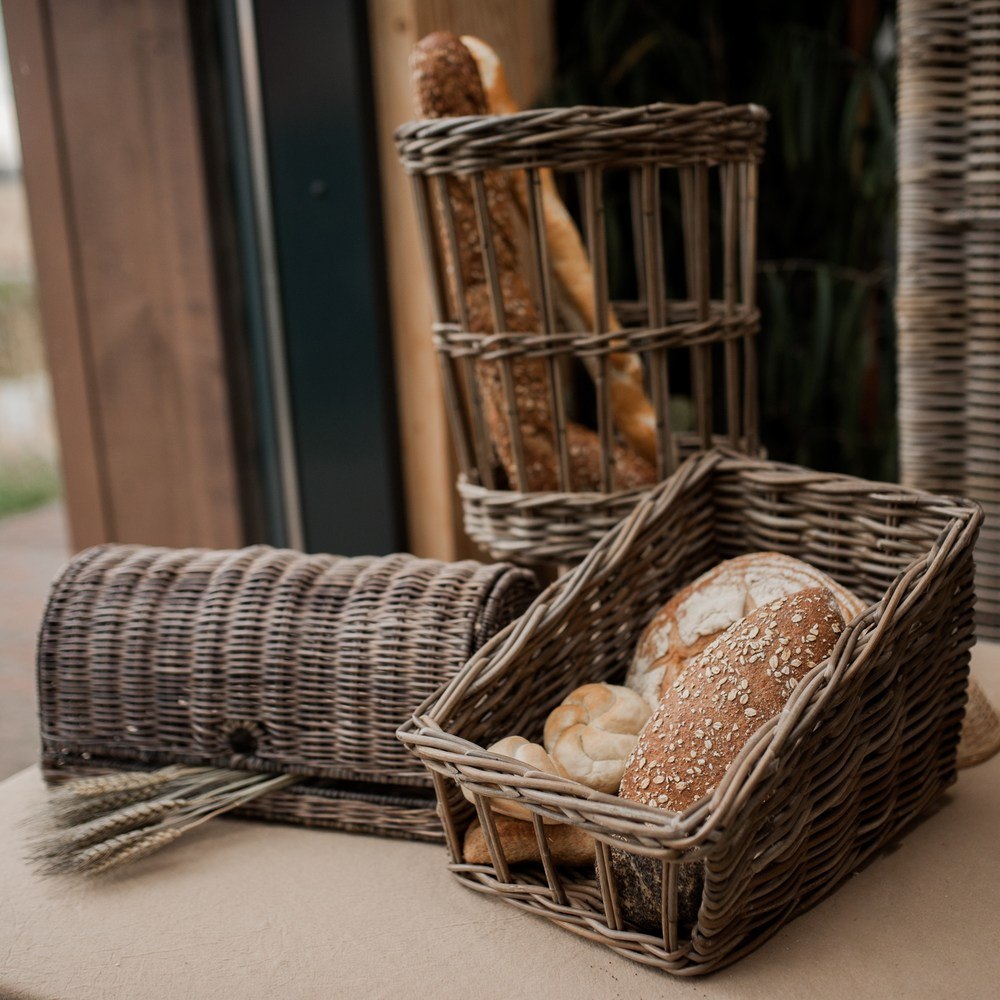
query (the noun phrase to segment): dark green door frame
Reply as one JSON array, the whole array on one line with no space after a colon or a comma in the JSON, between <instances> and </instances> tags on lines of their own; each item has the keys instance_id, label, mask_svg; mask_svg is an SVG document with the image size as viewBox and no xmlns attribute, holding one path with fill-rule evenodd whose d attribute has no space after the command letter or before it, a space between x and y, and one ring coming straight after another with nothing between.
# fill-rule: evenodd
<instances>
[{"instance_id":1,"label":"dark green door frame","mask_svg":"<svg viewBox=\"0 0 1000 1000\"><path fill-rule=\"evenodd\" d=\"M219 0L219 35L225 85L233 192L244 289L246 347L250 361L264 522L268 541L345 554L389 552L405 547L383 252L365 3L358 0Z\"/></svg>"}]
</instances>

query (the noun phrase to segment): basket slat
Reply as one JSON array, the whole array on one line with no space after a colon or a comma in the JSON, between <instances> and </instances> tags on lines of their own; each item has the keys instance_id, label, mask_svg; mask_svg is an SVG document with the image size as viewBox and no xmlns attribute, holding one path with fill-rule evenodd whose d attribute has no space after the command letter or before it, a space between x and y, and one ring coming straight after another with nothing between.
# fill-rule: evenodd
<instances>
[{"instance_id":1,"label":"basket slat","mask_svg":"<svg viewBox=\"0 0 1000 1000\"><path fill-rule=\"evenodd\" d=\"M979 543L977 577L979 634L985 638L1000 639L1000 478L997 473L997 453L1000 448L1000 370L996 362L1000 345L997 289L1000 284L1000 137L996 96L1000 83L996 25L1000 22L1000 0L902 0L899 6L900 52L897 149L899 165L899 279L895 305L898 323L900 459L902 481L919 489L965 493L982 503L987 516Z\"/></svg>"}]
</instances>

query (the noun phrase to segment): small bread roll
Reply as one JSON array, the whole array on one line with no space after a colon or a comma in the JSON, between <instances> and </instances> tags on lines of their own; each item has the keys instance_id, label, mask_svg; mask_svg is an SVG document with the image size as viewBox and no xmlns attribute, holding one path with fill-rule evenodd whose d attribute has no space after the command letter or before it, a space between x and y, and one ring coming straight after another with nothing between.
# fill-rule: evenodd
<instances>
[{"instance_id":1,"label":"small bread roll","mask_svg":"<svg viewBox=\"0 0 1000 1000\"><path fill-rule=\"evenodd\" d=\"M557 865L576 866L595 863L595 842L591 836L577 827L565 824L553 824L545 827L545 835L553 860ZM508 863L537 862L541 860L538 842L533 823L501 816L495 819L496 830L502 845L504 855ZM467 829L464 840L463 854L465 862L471 864L490 864L491 860L481 825L476 819Z\"/></svg>"},{"instance_id":2,"label":"small bread roll","mask_svg":"<svg viewBox=\"0 0 1000 1000\"><path fill-rule=\"evenodd\" d=\"M650 708L643 698L628 688L604 683L590 683L575 689L548 717L544 731L545 749L558 767L568 776L598 791L614 793L620 783L626 759L634 746L639 732L650 715Z\"/></svg>"},{"instance_id":3,"label":"small bread roll","mask_svg":"<svg viewBox=\"0 0 1000 1000\"><path fill-rule=\"evenodd\" d=\"M689 808L712 792L753 734L766 722L779 713L792 692L811 669L830 655L845 624L834 596L825 588L811 588L773 601L734 624L682 670L643 729L625 767L619 794L624 799L678 813ZM617 849L611 854L623 916L632 924L656 932L660 927L661 863ZM684 923L694 922L701 893L702 865L694 864L681 866L678 881L680 914Z\"/></svg>"},{"instance_id":4,"label":"small bread roll","mask_svg":"<svg viewBox=\"0 0 1000 1000\"><path fill-rule=\"evenodd\" d=\"M850 621L864 610L864 603L821 571L802 561L777 552L762 552L742 556L720 563L673 596L656 614L639 639L625 684L642 695L654 709L679 671L725 630L757 608L773 600L813 587L824 587L834 595L845 621Z\"/></svg>"},{"instance_id":5,"label":"small bread roll","mask_svg":"<svg viewBox=\"0 0 1000 1000\"><path fill-rule=\"evenodd\" d=\"M520 736L515 735L506 737L488 747L488 751L517 760L539 771L566 776L565 772L549 755L542 746L527 740ZM491 797L490 802L493 812L503 814L518 819L530 821L532 814L526 807L517 802L498 797ZM468 801L474 802L473 794L463 784L461 793ZM545 818L544 823L556 822Z\"/></svg>"}]
</instances>

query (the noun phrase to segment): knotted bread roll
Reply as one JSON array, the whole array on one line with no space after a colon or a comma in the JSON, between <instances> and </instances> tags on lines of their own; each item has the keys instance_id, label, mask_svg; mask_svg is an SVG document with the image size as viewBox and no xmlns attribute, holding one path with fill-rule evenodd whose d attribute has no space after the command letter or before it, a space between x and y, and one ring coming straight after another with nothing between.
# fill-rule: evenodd
<instances>
[{"instance_id":1,"label":"knotted bread roll","mask_svg":"<svg viewBox=\"0 0 1000 1000\"><path fill-rule=\"evenodd\" d=\"M620 783L626 759L633 749L639 732L650 715L650 708L643 698L628 688L604 683L590 683L575 689L548 717L544 731L545 749L557 767L568 776L598 791L614 793Z\"/></svg>"},{"instance_id":2,"label":"knotted bread roll","mask_svg":"<svg viewBox=\"0 0 1000 1000\"><path fill-rule=\"evenodd\" d=\"M567 776L560 766L549 755L542 746L529 741L518 735L512 735L504 738L488 747L489 752L513 758L539 771ZM522 820L531 820L532 814L526 807L517 802L498 797L491 797L491 805L494 812ZM461 793L469 802L474 802L473 794L463 784ZM545 818L544 823L556 822Z\"/></svg>"}]
</instances>

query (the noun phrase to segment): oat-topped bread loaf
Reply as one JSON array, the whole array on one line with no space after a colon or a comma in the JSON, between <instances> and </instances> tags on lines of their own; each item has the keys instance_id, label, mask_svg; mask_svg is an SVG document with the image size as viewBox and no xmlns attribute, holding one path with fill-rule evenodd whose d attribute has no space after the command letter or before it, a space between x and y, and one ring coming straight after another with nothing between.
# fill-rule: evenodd
<instances>
[{"instance_id":1,"label":"oat-topped bread loaf","mask_svg":"<svg viewBox=\"0 0 1000 1000\"><path fill-rule=\"evenodd\" d=\"M642 731L625 767L619 795L629 800L675 812L682 812L712 792L754 732L779 712L801 679L830 654L846 624L833 594L825 588L812 588L769 602L729 628L680 671ZM652 930L660 928L660 863L615 850L612 859L624 915L632 924ZM679 882L682 920L689 923L695 919L701 884L701 865L684 866Z\"/></svg>"},{"instance_id":2,"label":"oat-topped bread loaf","mask_svg":"<svg viewBox=\"0 0 1000 1000\"><path fill-rule=\"evenodd\" d=\"M775 552L762 552L742 556L722 562L674 595L653 618L639 639L625 684L637 691L654 707L682 668L722 632L757 608L775 599L812 587L825 587L835 597L845 621L850 621L864 610L864 602L820 571L803 561Z\"/></svg>"}]
</instances>

